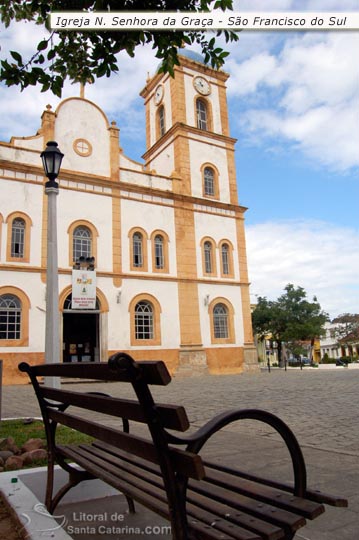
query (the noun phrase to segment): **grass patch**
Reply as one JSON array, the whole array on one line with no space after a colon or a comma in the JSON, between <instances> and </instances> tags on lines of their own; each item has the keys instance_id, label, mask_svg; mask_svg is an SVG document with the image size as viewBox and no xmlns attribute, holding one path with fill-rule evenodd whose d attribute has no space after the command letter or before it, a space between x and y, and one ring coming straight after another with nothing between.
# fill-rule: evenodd
<instances>
[{"instance_id":1,"label":"grass patch","mask_svg":"<svg viewBox=\"0 0 359 540\"><path fill-rule=\"evenodd\" d=\"M0 423L0 439L9 437L13 437L17 446L21 448L24 443L31 438L39 438L44 440L45 448L46 446L46 436L43 422L39 420L35 420L30 423L24 422L24 420L2 420ZM93 438L65 426L58 425L56 435L56 442L63 445L72 444L89 443L93 441ZM47 460L38 460L32 464L24 466L24 468L43 466L47 465Z\"/></svg>"}]
</instances>

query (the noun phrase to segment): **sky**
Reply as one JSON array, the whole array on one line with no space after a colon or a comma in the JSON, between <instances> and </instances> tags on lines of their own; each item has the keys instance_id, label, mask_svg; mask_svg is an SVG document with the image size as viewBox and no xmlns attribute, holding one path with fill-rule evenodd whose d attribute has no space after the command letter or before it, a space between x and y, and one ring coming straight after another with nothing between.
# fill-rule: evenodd
<instances>
[{"instance_id":1,"label":"sky","mask_svg":"<svg viewBox=\"0 0 359 540\"><path fill-rule=\"evenodd\" d=\"M322 308L332 318L346 312L359 314L359 32L339 31L286 32L242 31L238 42L226 47L231 52L223 69L230 74L227 86L231 136L236 138L236 161L239 203L248 208L246 215L247 250L252 303L259 295L275 301L288 283L303 287L311 301L315 295ZM115 120L120 130L120 143L126 155L140 162L145 151L145 110L139 93L145 85L147 74L154 75L159 63L150 47L138 48L134 60L121 52L118 75L101 79L86 88L86 97L95 102L104 110L110 121ZM40 126L40 117L48 102L55 109L60 99L33 86L21 92L14 87L8 88L2 85L0 89L0 140L9 141L12 136L26 136L34 134ZM359 0L234 0L234 11L321 11L342 12L359 11ZM15 50L28 57L32 56L36 44L47 34L39 27L19 22L0 32L1 58L10 50ZM66 83L62 98L79 95L79 86Z\"/></svg>"}]
</instances>

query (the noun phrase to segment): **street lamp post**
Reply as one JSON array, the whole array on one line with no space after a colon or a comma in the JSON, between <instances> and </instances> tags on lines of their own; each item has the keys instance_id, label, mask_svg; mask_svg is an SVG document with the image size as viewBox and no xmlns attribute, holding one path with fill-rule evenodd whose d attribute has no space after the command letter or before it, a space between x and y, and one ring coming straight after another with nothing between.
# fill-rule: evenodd
<instances>
[{"instance_id":1,"label":"street lamp post","mask_svg":"<svg viewBox=\"0 0 359 540\"><path fill-rule=\"evenodd\" d=\"M47 262L46 285L46 316L45 339L45 363L60 363L59 309L58 298L59 294L58 279L57 224L57 217L56 198L59 192L59 186L56 180L59 173L63 155L59 149L57 143L53 141L49 141L45 149L41 154L45 174L48 180L45 185L45 193L48 197L47 212L48 223L47 226ZM45 377L45 384L52 387L59 386L58 378L52 377Z\"/></svg>"}]
</instances>

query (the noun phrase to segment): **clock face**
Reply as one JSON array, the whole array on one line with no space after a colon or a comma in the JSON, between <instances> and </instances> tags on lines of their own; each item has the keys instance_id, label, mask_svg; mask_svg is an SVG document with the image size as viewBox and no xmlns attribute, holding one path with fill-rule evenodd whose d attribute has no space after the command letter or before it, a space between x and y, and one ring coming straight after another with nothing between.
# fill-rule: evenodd
<instances>
[{"instance_id":1,"label":"clock face","mask_svg":"<svg viewBox=\"0 0 359 540\"><path fill-rule=\"evenodd\" d=\"M164 93L164 89L162 85L159 85L156 89L154 96L155 104L158 105L161 101L163 97Z\"/></svg>"},{"instance_id":2,"label":"clock face","mask_svg":"<svg viewBox=\"0 0 359 540\"><path fill-rule=\"evenodd\" d=\"M200 94L205 95L209 95L211 91L210 84L204 77L198 76L194 78L193 83L194 87Z\"/></svg>"}]
</instances>

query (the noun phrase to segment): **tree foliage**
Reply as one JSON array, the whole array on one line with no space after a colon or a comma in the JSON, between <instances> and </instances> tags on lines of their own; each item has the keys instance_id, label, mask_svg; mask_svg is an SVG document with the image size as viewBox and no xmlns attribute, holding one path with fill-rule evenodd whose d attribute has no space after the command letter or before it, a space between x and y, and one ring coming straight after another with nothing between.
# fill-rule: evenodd
<instances>
[{"instance_id":1,"label":"tree foliage","mask_svg":"<svg viewBox=\"0 0 359 540\"><path fill-rule=\"evenodd\" d=\"M7 26L17 21L32 21L48 30L48 36L37 44L37 49L29 59L23 59L18 51L10 51L10 57L2 60L0 78L9 86L16 85L23 89L30 85L40 84L42 92L50 89L55 95L60 96L66 77L75 82L93 82L97 78L110 75L119 71L117 53L124 51L133 58L137 46L151 43L156 55L162 62L160 70L173 75L174 66L178 63L177 50L185 45L199 44L204 55L205 62L216 68L220 68L229 54L216 44L216 37L223 35L227 43L238 39L238 34L232 31L224 30L215 31L214 35L205 30L185 31L178 30L160 31L141 30L127 31L63 31L51 32L48 25L49 11L82 11L86 12L101 11L187 11L232 10L233 0L149 0L145 1L133 0L57 0L50 1L40 0L0 0L0 20Z\"/></svg>"},{"instance_id":2,"label":"tree foliage","mask_svg":"<svg viewBox=\"0 0 359 540\"><path fill-rule=\"evenodd\" d=\"M262 339L269 335L278 343L278 348L279 356L281 355L282 345L284 342L289 350L297 350L301 342L311 340L321 336L324 332L324 325L328 320L328 316L322 309L315 296L312 302L308 301L305 290L301 287L295 288L293 284L289 284L284 288L285 293L279 297L276 301L269 300L265 297L259 297L257 303L256 307L252 315L253 330Z\"/></svg>"}]
</instances>

